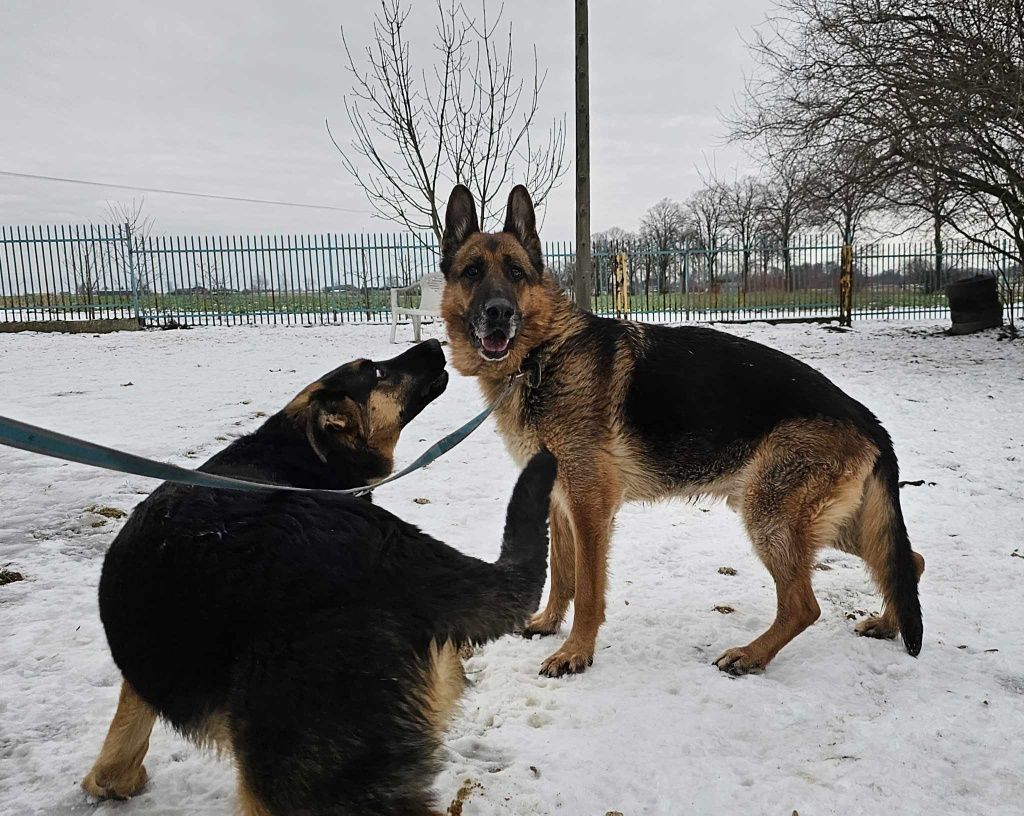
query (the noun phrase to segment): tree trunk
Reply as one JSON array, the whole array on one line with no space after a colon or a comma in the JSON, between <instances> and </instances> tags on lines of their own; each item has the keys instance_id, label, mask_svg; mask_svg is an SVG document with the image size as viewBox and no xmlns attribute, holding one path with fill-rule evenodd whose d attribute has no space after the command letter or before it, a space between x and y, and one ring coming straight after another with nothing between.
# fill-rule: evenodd
<instances>
[{"instance_id":1,"label":"tree trunk","mask_svg":"<svg viewBox=\"0 0 1024 816\"><path fill-rule=\"evenodd\" d=\"M852 326L852 301L853 279L853 248L851 243L846 243L842 246L839 285L839 319L840 325L848 327Z\"/></svg>"}]
</instances>

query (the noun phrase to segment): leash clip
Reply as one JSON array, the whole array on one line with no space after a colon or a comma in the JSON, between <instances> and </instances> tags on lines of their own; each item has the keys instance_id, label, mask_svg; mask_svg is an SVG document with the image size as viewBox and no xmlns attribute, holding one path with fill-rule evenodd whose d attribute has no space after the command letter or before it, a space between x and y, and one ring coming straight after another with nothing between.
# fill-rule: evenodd
<instances>
[{"instance_id":1,"label":"leash clip","mask_svg":"<svg viewBox=\"0 0 1024 816\"><path fill-rule=\"evenodd\" d=\"M529 389L534 389L540 386L542 379L542 367L539 359L525 360L520 370L509 376L509 385L511 386L514 381L526 377L526 384Z\"/></svg>"}]
</instances>

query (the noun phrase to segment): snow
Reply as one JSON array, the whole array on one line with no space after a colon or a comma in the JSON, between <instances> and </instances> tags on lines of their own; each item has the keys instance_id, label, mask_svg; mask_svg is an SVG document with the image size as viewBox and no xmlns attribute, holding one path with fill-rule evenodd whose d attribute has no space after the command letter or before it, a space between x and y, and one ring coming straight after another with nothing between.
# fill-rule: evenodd
<instances>
[{"instance_id":1,"label":"snow","mask_svg":"<svg viewBox=\"0 0 1024 816\"><path fill-rule=\"evenodd\" d=\"M593 668L584 675L554 680L536 675L541 661L566 635L530 642L510 636L479 650L466 664L472 682L447 738L436 788L442 809L466 786L464 814L673 814L736 811L759 814L875 814L1024 812L1024 557L1024 496L1024 342L999 342L992 333L960 338L941 337L939 324L860 323L844 334L813 325L727 327L807 360L876 412L893 436L905 479L926 481L901 491L912 541L928 562L921 587L926 637L920 659L910 658L899 643L856 638L852 621L880 605L859 559L826 550L814 581L823 616L785 648L763 675L731 678L710 666L721 650L745 643L767 626L774 613L774 589L728 508L707 503L628 506L620 514L613 544L608 612ZM87 508L131 510L154 482L3 449L0 453L0 565L24 573L26 581L0 586L0 814L230 814L234 811L233 769L158 724L146 763L151 782L128 803L93 803L77 786L99 749L116 702L119 681L98 619L96 587L103 554L122 523ZM392 357L386 326L296 327L263 326L102 335L0 335L0 413L179 464L195 466L324 372L356 356ZM376 501L458 548L487 559L497 556L502 515L516 472L490 422L428 470L378 490ZM454 374L448 391L405 431L396 458L402 464L481 409L476 383Z\"/></svg>"}]
</instances>

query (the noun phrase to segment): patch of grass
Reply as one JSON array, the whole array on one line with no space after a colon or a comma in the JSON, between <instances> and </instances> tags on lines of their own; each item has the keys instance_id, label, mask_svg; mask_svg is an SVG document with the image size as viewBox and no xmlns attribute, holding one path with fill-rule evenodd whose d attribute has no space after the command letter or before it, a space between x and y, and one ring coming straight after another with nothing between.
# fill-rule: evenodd
<instances>
[{"instance_id":1,"label":"patch of grass","mask_svg":"<svg viewBox=\"0 0 1024 816\"><path fill-rule=\"evenodd\" d=\"M119 519L124 518L128 515L126 512L117 508L106 506L97 506L93 505L86 508L86 512L92 513L111 519Z\"/></svg>"}]
</instances>

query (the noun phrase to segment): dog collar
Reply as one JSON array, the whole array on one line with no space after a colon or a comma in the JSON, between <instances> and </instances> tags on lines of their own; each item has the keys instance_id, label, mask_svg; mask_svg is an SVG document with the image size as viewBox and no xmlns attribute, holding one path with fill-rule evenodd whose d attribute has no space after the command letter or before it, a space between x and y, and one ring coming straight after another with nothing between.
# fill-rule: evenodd
<instances>
[{"instance_id":1,"label":"dog collar","mask_svg":"<svg viewBox=\"0 0 1024 816\"><path fill-rule=\"evenodd\" d=\"M510 376L510 384L516 380L525 378L526 388L535 389L542 383L542 364L540 354L540 346L530 351L524 359L518 371Z\"/></svg>"}]
</instances>

